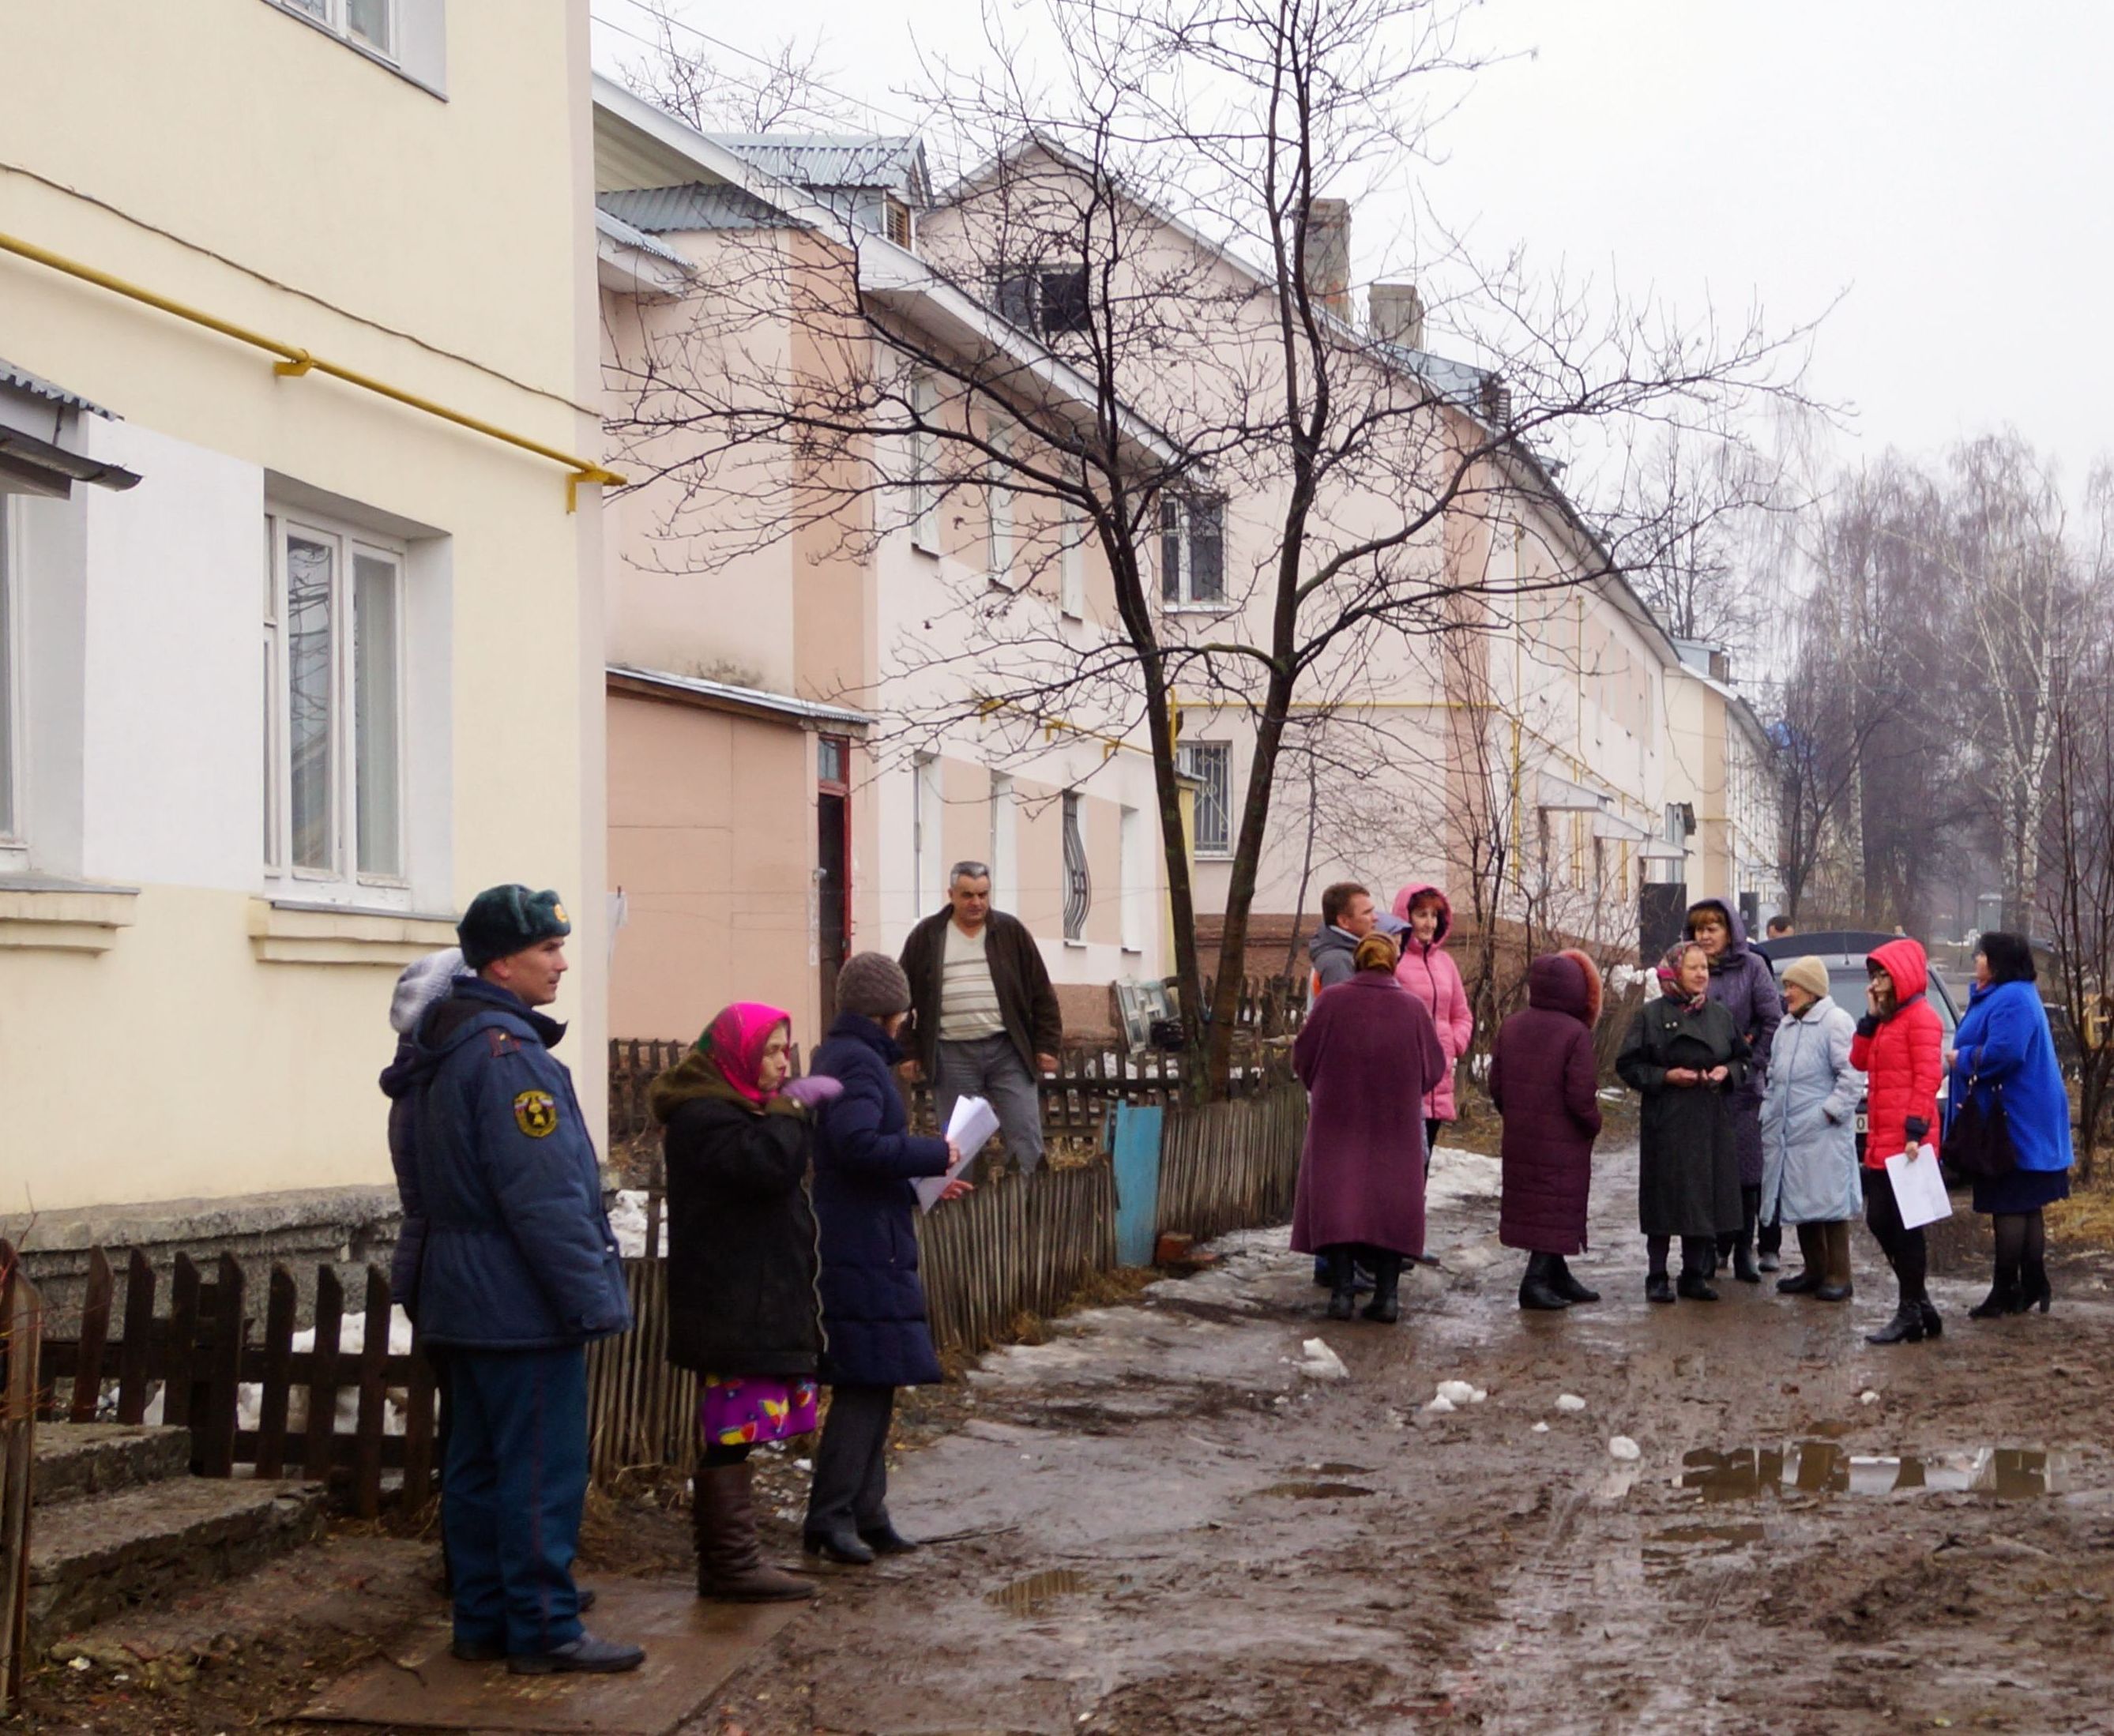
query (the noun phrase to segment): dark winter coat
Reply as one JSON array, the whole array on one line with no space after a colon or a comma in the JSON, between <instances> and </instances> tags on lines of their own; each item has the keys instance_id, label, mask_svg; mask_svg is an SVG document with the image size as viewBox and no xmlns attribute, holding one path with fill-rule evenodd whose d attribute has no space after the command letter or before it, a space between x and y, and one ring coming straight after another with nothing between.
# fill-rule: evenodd
<instances>
[{"instance_id":1,"label":"dark winter coat","mask_svg":"<svg viewBox=\"0 0 2114 1736\"><path fill-rule=\"evenodd\" d=\"M1739 1031L1747 1039L1753 1059L1746 1082L1731 1095L1741 1186L1755 1186L1762 1182L1764 1157L1759 1115L1766 1084L1766 1071L1775 1030L1782 1016L1782 999L1769 961L1750 947L1742 920L1736 907L1722 899L1705 898L1690 907L1690 916L1706 907L1719 913L1726 922L1729 938L1725 949L1712 961L1708 998L1727 1008Z\"/></svg>"},{"instance_id":2,"label":"dark winter coat","mask_svg":"<svg viewBox=\"0 0 2114 1736\"><path fill-rule=\"evenodd\" d=\"M986 918L985 953L1007 1035L1032 1077L1038 1076L1037 1054L1058 1055L1063 1044L1062 1011L1036 939L1024 925L1009 913L991 910ZM949 907L923 919L910 932L899 961L909 981L913 997L912 1018L904 1038L928 1078L935 1074L945 968L945 930L953 916Z\"/></svg>"},{"instance_id":3,"label":"dark winter coat","mask_svg":"<svg viewBox=\"0 0 2114 1736\"><path fill-rule=\"evenodd\" d=\"M470 1350L565 1349L627 1330L632 1321L619 1249L603 1208L599 1166L568 1071L548 1051L565 1030L505 989L469 976L425 1015L417 1031L417 1190L428 1222L414 1320L428 1342Z\"/></svg>"},{"instance_id":4,"label":"dark winter coat","mask_svg":"<svg viewBox=\"0 0 2114 1736\"><path fill-rule=\"evenodd\" d=\"M1865 1161L1866 1168L1883 1170L1886 1158L1908 1151L1937 1129L1936 1091L1943 1075L1943 1022L1927 1000L1928 962L1923 948L1911 939L1889 940L1868 957L1888 971L1894 985L1895 1010L1883 1020L1869 1014L1859 1021L1849 1063L1868 1077L1868 1129Z\"/></svg>"},{"instance_id":5,"label":"dark winter coat","mask_svg":"<svg viewBox=\"0 0 2114 1736\"><path fill-rule=\"evenodd\" d=\"M696 1094L668 1109L664 1132L668 1216L668 1358L680 1368L723 1376L813 1377L824 1345L818 1294L817 1229L808 1190L812 1126L807 1113L788 1105L766 1111L741 1102L730 1090L722 1094Z\"/></svg>"},{"instance_id":6,"label":"dark winter coat","mask_svg":"<svg viewBox=\"0 0 2114 1736\"><path fill-rule=\"evenodd\" d=\"M1293 1047L1293 1067L1310 1092L1310 1115L1296 1190L1292 1247L1309 1253L1344 1244L1363 1244L1411 1257L1423 1254L1425 1228L1425 1138L1417 1108L1447 1064L1435 1027L1426 1009L1387 972L1367 971L1325 992L1314 1002Z\"/></svg>"},{"instance_id":7,"label":"dark winter coat","mask_svg":"<svg viewBox=\"0 0 2114 1736\"><path fill-rule=\"evenodd\" d=\"M908 1135L907 1113L891 1070L903 1059L900 1049L875 1021L861 1014L840 1014L810 1060L810 1071L840 1080L844 1092L817 1112L812 1198L820 1231L821 1291L826 1345L820 1377L832 1384L886 1386L936 1383L942 1376L928 1327L918 1269L914 1178L945 1175L949 1163L945 1140Z\"/></svg>"},{"instance_id":8,"label":"dark winter coat","mask_svg":"<svg viewBox=\"0 0 2114 1736\"><path fill-rule=\"evenodd\" d=\"M392 998L391 1023L398 1037L394 1058L380 1075L378 1085L389 1100L387 1140L400 1199L398 1237L392 1254L389 1276L392 1297L414 1319L428 1223L417 1177L417 1085L423 1076L414 1035L428 1010L451 993L455 980L466 974L460 948L450 948L415 961L400 973Z\"/></svg>"},{"instance_id":9,"label":"dark winter coat","mask_svg":"<svg viewBox=\"0 0 2114 1736\"><path fill-rule=\"evenodd\" d=\"M1663 997L1646 1002L1633 1020L1617 1059L1618 1075L1640 1094L1640 1228L1648 1236L1708 1236L1742 1227L1743 1214L1732 1100L1749 1080L1750 1047L1722 1003L1709 1000L1694 1012ZM1706 1071L1723 1064L1729 1069L1723 1085L1668 1085L1664 1075L1673 1067Z\"/></svg>"},{"instance_id":10,"label":"dark winter coat","mask_svg":"<svg viewBox=\"0 0 2114 1736\"><path fill-rule=\"evenodd\" d=\"M1973 1095L1986 1114L2000 1096L2020 1170L2043 1172L2070 1169L2074 1158L2069 1098L2055 1053L2045 1010L2032 981L2013 980L1974 989L1955 1035L1956 1061L1948 1106L1956 1114L1967 1099L1970 1080L1978 1080Z\"/></svg>"},{"instance_id":11,"label":"dark winter coat","mask_svg":"<svg viewBox=\"0 0 2114 1736\"><path fill-rule=\"evenodd\" d=\"M1567 951L1537 958L1529 969L1527 1009L1506 1020L1493 1046L1487 1090L1503 1120L1500 1240L1503 1245L1535 1253L1572 1255L1585 1251L1593 1145L1603 1123L1599 1106L1597 1062L1590 1031L1601 1010L1599 974L1587 954Z\"/></svg>"}]
</instances>

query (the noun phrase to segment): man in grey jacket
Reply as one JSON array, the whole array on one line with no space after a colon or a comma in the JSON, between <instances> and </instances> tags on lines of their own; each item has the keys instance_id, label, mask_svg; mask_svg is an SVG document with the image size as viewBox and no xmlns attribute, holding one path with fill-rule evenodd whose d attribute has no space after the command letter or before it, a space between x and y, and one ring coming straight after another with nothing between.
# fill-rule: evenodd
<instances>
[{"instance_id":1,"label":"man in grey jacket","mask_svg":"<svg viewBox=\"0 0 2114 1736\"><path fill-rule=\"evenodd\" d=\"M1349 980L1355 975L1355 954L1359 943L1375 930L1378 920L1375 901L1367 889L1357 883L1345 881L1329 885L1322 894L1321 927L1308 945L1316 993Z\"/></svg>"}]
</instances>

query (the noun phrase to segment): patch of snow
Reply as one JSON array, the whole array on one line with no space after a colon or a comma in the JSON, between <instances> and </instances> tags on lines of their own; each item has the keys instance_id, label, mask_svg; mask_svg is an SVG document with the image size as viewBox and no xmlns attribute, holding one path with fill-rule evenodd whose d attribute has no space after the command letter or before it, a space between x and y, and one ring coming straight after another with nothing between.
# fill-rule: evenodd
<instances>
[{"instance_id":1,"label":"patch of snow","mask_svg":"<svg viewBox=\"0 0 2114 1736\"><path fill-rule=\"evenodd\" d=\"M1532 1427L1531 1432L1539 1434L1543 1434L1549 1432L1549 1425L1544 1421L1535 1423Z\"/></svg>"},{"instance_id":2,"label":"patch of snow","mask_svg":"<svg viewBox=\"0 0 2114 1736\"><path fill-rule=\"evenodd\" d=\"M1451 1414L1457 1409L1451 1400L1441 1395L1436 1396L1424 1407L1425 1412L1435 1414Z\"/></svg>"},{"instance_id":3,"label":"patch of snow","mask_svg":"<svg viewBox=\"0 0 2114 1736\"><path fill-rule=\"evenodd\" d=\"M638 1189L617 1191L609 1213L611 1227L618 1244L620 1254L626 1258L639 1258L647 1255L647 1193ZM667 1227L665 1210L661 1220L656 1256L665 1255L667 1249Z\"/></svg>"},{"instance_id":4,"label":"patch of snow","mask_svg":"<svg viewBox=\"0 0 2114 1736\"><path fill-rule=\"evenodd\" d=\"M1349 1371L1336 1352L1322 1339L1317 1337L1304 1341L1302 1346L1302 1358L1295 1366L1298 1372L1312 1378L1333 1381L1348 1379Z\"/></svg>"},{"instance_id":5,"label":"patch of snow","mask_svg":"<svg viewBox=\"0 0 2114 1736\"><path fill-rule=\"evenodd\" d=\"M1474 1387L1468 1382L1455 1379L1439 1382L1436 1389L1437 1396L1445 1399L1454 1408L1483 1402L1487 1395L1484 1390Z\"/></svg>"},{"instance_id":6,"label":"patch of snow","mask_svg":"<svg viewBox=\"0 0 2114 1736\"><path fill-rule=\"evenodd\" d=\"M1583 1398L1575 1395L1566 1393L1559 1396L1555 1401L1555 1408L1564 1412L1581 1412L1586 1409L1586 1402Z\"/></svg>"},{"instance_id":7,"label":"patch of snow","mask_svg":"<svg viewBox=\"0 0 2114 1736\"><path fill-rule=\"evenodd\" d=\"M1453 1204L1495 1199L1500 1194L1502 1168L1499 1159L1463 1150L1457 1150L1442 1145L1434 1154L1426 1186L1426 1209Z\"/></svg>"},{"instance_id":8,"label":"patch of snow","mask_svg":"<svg viewBox=\"0 0 2114 1736\"><path fill-rule=\"evenodd\" d=\"M1863 1405L1869 1405L1879 1402L1880 1396L1878 1391L1868 1389L1859 1395L1859 1402Z\"/></svg>"},{"instance_id":9,"label":"patch of snow","mask_svg":"<svg viewBox=\"0 0 2114 1736\"><path fill-rule=\"evenodd\" d=\"M1627 1436L1618 1435L1611 1438L1608 1443L1608 1450L1611 1456L1619 1461L1633 1462L1641 1459L1641 1450L1638 1443Z\"/></svg>"}]
</instances>

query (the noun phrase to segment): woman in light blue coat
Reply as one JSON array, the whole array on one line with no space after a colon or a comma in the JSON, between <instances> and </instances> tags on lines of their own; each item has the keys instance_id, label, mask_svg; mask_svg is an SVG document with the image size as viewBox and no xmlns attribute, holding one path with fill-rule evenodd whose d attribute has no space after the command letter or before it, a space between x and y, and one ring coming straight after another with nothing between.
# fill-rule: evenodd
<instances>
[{"instance_id":1,"label":"woman in light blue coat","mask_svg":"<svg viewBox=\"0 0 2114 1736\"><path fill-rule=\"evenodd\" d=\"M1785 1015L1776 1031L1759 1122L1764 1155L1761 1219L1795 1226L1805 1264L1801 1273L1779 1280L1778 1291L1835 1303L1850 1298L1849 1225L1862 1207L1854 1121L1866 1081L1848 1061L1855 1028L1851 1015L1829 998L1828 971L1820 959L1809 956L1791 965L1782 973Z\"/></svg>"}]
</instances>

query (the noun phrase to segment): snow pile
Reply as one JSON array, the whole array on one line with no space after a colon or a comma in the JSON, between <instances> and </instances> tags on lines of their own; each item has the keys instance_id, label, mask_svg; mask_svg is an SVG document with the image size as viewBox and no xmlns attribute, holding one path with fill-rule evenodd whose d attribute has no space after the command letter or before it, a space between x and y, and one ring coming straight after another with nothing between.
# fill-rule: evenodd
<instances>
[{"instance_id":1,"label":"snow pile","mask_svg":"<svg viewBox=\"0 0 2114 1736\"><path fill-rule=\"evenodd\" d=\"M621 1257L639 1258L647 1256L647 1193L642 1190L626 1190L617 1192L609 1213L610 1222ZM663 1212L656 1257L666 1254L667 1249L666 1214Z\"/></svg>"},{"instance_id":2,"label":"snow pile","mask_svg":"<svg viewBox=\"0 0 2114 1736\"><path fill-rule=\"evenodd\" d=\"M1295 1364L1297 1372L1315 1379L1333 1381L1344 1380L1348 1377L1348 1369L1336 1352L1322 1339L1316 1337L1304 1341L1302 1346L1302 1359Z\"/></svg>"},{"instance_id":3,"label":"snow pile","mask_svg":"<svg viewBox=\"0 0 2114 1736\"><path fill-rule=\"evenodd\" d=\"M1450 1414L1466 1407L1484 1402L1487 1396L1486 1391L1465 1381L1453 1379L1439 1382L1433 1398L1424 1408L1427 1413L1437 1414Z\"/></svg>"},{"instance_id":4,"label":"snow pile","mask_svg":"<svg viewBox=\"0 0 2114 1736\"><path fill-rule=\"evenodd\" d=\"M1619 1461L1634 1462L1640 1459L1641 1450L1638 1443L1627 1436L1618 1435L1611 1438L1608 1443L1608 1450L1611 1456Z\"/></svg>"},{"instance_id":5,"label":"snow pile","mask_svg":"<svg viewBox=\"0 0 2114 1736\"><path fill-rule=\"evenodd\" d=\"M1501 1166L1499 1159L1463 1150L1455 1150L1442 1144L1434 1154L1426 1186L1427 1210L1448 1204L1494 1199L1500 1195Z\"/></svg>"},{"instance_id":6,"label":"snow pile","mask_svg":"<svg viewBox=\"0 0 2114 1736\"><path fill-rule=\"evenodd\" d=\"M356 1383L337 1389L332 1432L348 1435L357 1432L359 1393ZM237 1428L253 1432L260 1425L262 1388L259 1383L243 1383L237 1388ZM400 1304L391 1306L387 1349L391 1355L408 1355L413 1348L414 1325ZM365 1314L349 1313L341 1321L339 1340L340 1356L357 1355L365 1349ZM403 1434L405 1429L406 1395L401 1388L391 1388L385 1394L383 1430L386 1434ZM305 1432L309 1399L306 1382L297 1382L289 1391L287 1425L291 1432ZM290 1347L295 1354L311 1353L315 1348L315 1331L312 1327L293 1334ZM149 1422L159 1420L161 1397L158 1395L150 1407Z\"/></svg>"},{"instance_id":7,"label":"snow pile","mask_svg":"<svg viewBox=\"0 0 2114 1736\"><path fill-rule=\"evenodd\" d=\"M1586 1402L1583 1398L1575 1395L1566 1393L1559 1396L1555 1401L1555 1408L1564 1412L1581 1412L1586 1409Z\"/></svg>"}]
</instances>

